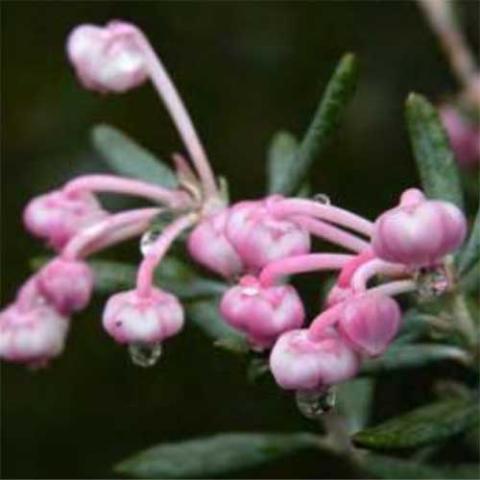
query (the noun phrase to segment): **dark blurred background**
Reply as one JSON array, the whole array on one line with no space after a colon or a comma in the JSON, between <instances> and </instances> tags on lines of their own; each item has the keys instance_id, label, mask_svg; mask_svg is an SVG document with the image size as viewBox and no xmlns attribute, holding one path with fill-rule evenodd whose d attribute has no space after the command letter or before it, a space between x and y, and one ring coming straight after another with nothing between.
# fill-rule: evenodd
<instances>
[{"instance_id":1,"label":"dark blurred background","mask_svg":"<svg viewBox=\"0 0 480 480\"><path fill-rule=\"evenodd\" d=\"M304 131L338 58L347 50L357 53L361 66L361 80L347 118L328 151L317 164L311 178L315 191L327 193L333 201L371 217L394 202L401 189L418 182L403 122L403 102L409 91L416 90L437 101L457 88L434 38L413 1L225 2L2 2L2 169L1 254L2 304L6 303L29 272L29 259L45 251L21 229L21 210L27 200L78 173L106 169L89 144L89 130L95 123L106 122L121 128L164 158L182 147L172 125L150 85L122 96L101 97L80 89L64 56L64 41L69 31L80 22L102 23L112 18L131 20L143 28L164 60L187 104L217 171L229 178L233 199L260 196L265 180L265 152L270 139L278 129L288 129L299 135ZM300 417L290 396L279 391L268 381L253 386L245 381L245 365L237 358L211 347L209 340L192 326L168 344L167 353L157 367L145 370L132 366L125 351L108 338L100 327L101 298L75 319L66 351L49 369L32 373L19 366L1 365L1 411L2 415L1 468L2 478L112 478L111 465L125 456L156 443L223 431L262 430L285 431L316 428ZM318 454L308 454L243 474L248 477L342 478L354 475L339 461L319 458ZM428 380L413 387L404 377L385 379L377 419L425 400ZM478 2L457 2L467 33L477 50ZM138 248L133 244L120 254L138 260Z\"/></svg>"}]
</instances>

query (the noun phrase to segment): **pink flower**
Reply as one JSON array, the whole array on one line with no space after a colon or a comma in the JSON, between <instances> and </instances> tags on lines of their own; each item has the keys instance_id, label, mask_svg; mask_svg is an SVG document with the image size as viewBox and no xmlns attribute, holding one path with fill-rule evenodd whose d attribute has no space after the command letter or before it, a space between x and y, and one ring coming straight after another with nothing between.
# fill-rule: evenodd
<instances>
[{"instance_id":1,"label":"pink flower","mask_svg":"<svg viewBox=\"0 0 480 480\"><path fill-rule=\"evenodd\" d=\"M68 315L69 314L83 309L88 305L93 291L94 281L93 271L84 261L66 260L60 258L56 258L43 267L38 274L38 285L39 291L49 302L53 304L58 311Z\"/></svg>"},{"instance_id":2,"label":"pink flower","mask_svg":"<svg viewBox=\"0 0 480 480\"><path fill-rule=\"evenodd\" d=\"M53 308L46 304L39 304L31 308L23 308L16 304L13 304L0 313L0 358L13 362L26 363L35 366L43 366L51 359L59 355L63 350L69 325L69 321Z\"/></svg>"},{"instance_id":3,"label":"pink flower","mask_svg":"<svg viewBox=\"0 0 480 480\"><path fill-rule=\"evenodd\" d=\"M399 206L384 213L376 220L372 240L372 244L375 254L380 258L387 261L417 266L430 266L438 262L443 256L454 251L463 243L466 233L466 221L462 212L454 205L447 202L435 200L423 200L419 197L417 201L412 201L412 190L408 190L404 196L408 201L401 202Z\"/></svg>"},{"instance_id":4,"label":"pink flower","mask_svg":"<svg viewBox=\"0 0 480 480\"><path fill-rule=\"evenodd\" d=\"M312 340L307 329L293 330L283 334L277 341L270 354L270 365L271 371L278 385L286 390L319 391L327 387L348 380L357 374L359 366L359 359L355 353L333 330L329 330L323 337L317 340Z\"/></svg>"},{"instance_id":5,"label":"pink flower","mask_svg":"<svg viewBox=\"0 0 480 480\"><path fill-rule=\"evenodd\" d=\"M202 220L194 229L189 236L188 241L188 249L191 256L198 262L213 271L227 278L239 275L244 269L241 259L231 243L227 238L225 234L225 228L228 214L228 210L224 210Z\"/></svg>"},{"instance_id":6,"label":"pink flower","mask_svg":"<svg viewBox=\"0 0 480 480\"><path fill-rule=\"evenodd\" d=\"M184 313L181 305L175 296L156 288L151 288L149 296L140 296L136 290L118 293L110 297L105 307L103 315L103 325L106 331L119 343L135 344L135 343L148 345L158 343L176 334L182 329L184 322Z\"/></svg>"},{"instance_id":7,"label":"pink flower","mask_svg":"<svg viewBox=\"0 0 480 480\"><path fill-rule=\"evenodd\" d=\"M448 135L451 146L460 165L465 168L478 166L480 160L480 126L464 117L458 109L450 105L446 105L440 108L440 116Z\"/></svg>"},{"instance_id":8,"label":"pink flower","mask_svg":"<svg viewBox=\"0 0 480 480\"><path fill-rule=\"evenodd\" d=\"M367 294L361 296L347 301L339 316L338 329L345 340L358 352L370 356L377 356L383 353L387 348L398 332L400 326L401 316L401 312L397 302L390 297L378 294Z\"/></svg>"},{"instance_id":9,"label":"pink flower","mask_svg":"<svg viewBox=\"0 0 480 480\"><path fill-rule=\"evenodd\" d=\"M46 194L36 197L30 201L25 209L23 218L25 226L30 232L39 237L48 240L49 244L57 250L61 249L78 231L104 218L106 213L92 194L85 192L74 192L67 194L60 190L56 190Z\"/></svg>"},{"instance_id":10,"label":"pink flower","mask_svg":"<svg viewBox=\"0 0 480 480\"><path fill-rule=\"evenodd\" d=\"M289 330L301 327L304 321L305 314L302 301L293 287L288 285L264 287L253 277L247 276L242 278L240 284L228 290L224 295L220 304L220 312L227 323L233 327L245 333L252 345L263 348L271 346L279 335Z\"/></svg>"},{"instance_id":11,"label":"pink flower","mask_svg":"<svg viewBox=\"0 0 480 480\"><path fill-rule=\"evenodd\" d=\"M249 201L241 202L232 207L228 217L226 230L228 238L232 243L246 265L255 271L263 267L272 261L291 256L306 254L310 249L310 236L304 228L288 220L277 219L269 211L268 207L269 203L275 201L277 197L270 197L261 201Z\"/></svg>"},{"instance_id":12,"label":"pink flower","mask_svg":"<svg viewBox=\"0 0 480 480\"><path fill-rule=\"evenodd\" d=\"M71 32L67 41L67 56L74 67L78 78L85 88L98 91L103 93L108 92L122 93L143 83L147 78L147 72L143 50L138 43L138 32L134 26L124 22L114 21L103 27L88 24L78 26Z\"/></svg>"}]
</instances>

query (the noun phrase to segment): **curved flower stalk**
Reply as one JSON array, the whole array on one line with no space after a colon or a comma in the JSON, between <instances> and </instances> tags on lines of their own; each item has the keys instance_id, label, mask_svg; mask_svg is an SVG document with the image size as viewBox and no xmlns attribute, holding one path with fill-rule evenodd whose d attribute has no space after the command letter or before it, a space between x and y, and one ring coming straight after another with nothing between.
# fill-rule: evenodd
<instances>
[{"instance_id":1,"label":"curved flower stalk","mask_svg":"<svg viewBox=\"0 0 480 480\"><path fill-rule=\"evenodd\" d=\"M116 342L127 345L140 365L149 366L159 357L161 343L180 332L186 322L183 307L175 296L154 286L154 275L174 242L187 232L187 250L194 261L231 282L218 307L226 323L246 336L253 350L270 350L270 369L280 387L305 394L321 392L356 375L363 359L383 354L397 334L401 321L401 310L393 296L419 290L418 279L427 271L438 270L465 239L466 223L462 212L447 202L426 199L422 192L412 188L403 193L398 206L381 214L375 222L340 207L311 199L288 198L277 195L230 204L216 179L201 142L186 109L169 76L144 34L136 26L115 20L105 26L79 25L68 38L67 54L83 87L103 93L124 93L150 80L166 105L189 156L173 155L179 187L170 189L147 182L111 175L87 175L71 180L61 188L31 200L24 212L25 228L48 243L59 255L31 277L19 292L14 303L0 313L0 358L32 365L44 365L63 351L71 315L89 305L95 278L85 258L115 244L147 233L157 214L171 220L143 252L134 289L114 294L107 302L103 315L103 327ZM323 308L308 322L301 294L289 282L292 275L333 271L337 277ZM101 193L137 196L153 204L146 208L113 213L105 211L96 194ZM312 237L322 239L343 252L312 252Z\"/></svg>"}]
</instances>

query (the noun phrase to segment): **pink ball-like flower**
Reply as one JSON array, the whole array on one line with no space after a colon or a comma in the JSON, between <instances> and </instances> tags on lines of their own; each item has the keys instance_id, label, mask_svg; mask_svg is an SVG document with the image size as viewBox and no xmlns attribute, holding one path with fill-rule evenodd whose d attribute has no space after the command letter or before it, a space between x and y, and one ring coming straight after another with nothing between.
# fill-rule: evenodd
<instances>
[{"instance_id":1,"label":"pink ball-like flower","mask_svg":"<svg viewBox=\"0 0 480 480\"><path fill-rule=\"evenodd\" d=\"M340 315L338 326L339 331L345 340L358 352L368 356L377 356L383 353L388 347L398 332L400 326L401 316L401 311L396 301L390 297L378 294L367 294L347 301Z\"/></svg>"},{"instance_id":2,"label":"pink ball-like flower","mask_svg":"<svg viewBox=\"0 0 480 480\"><path fill-rule=\"evenodd\" d=\"M359 359L355 352L332 330L327 331L325 336L317 340L312 340L307 329L293 330L283 334L277 341L270 354L270 369L278 385L286 390L315 391L322 390L329 386L346 381L357 374L359 366Z\"/></svg>"},{"instance_id":3,"label":"pink ball-like flower","mask_svg":"<svg viewBox=\"0 0 480 480\"><path fill-rule=\"evenodd\" d=\"M26 363L35 366L43 366L51 359L59 355L63 351L70 321L47 304L38 305L28 309L21 308L18 304L13 304L0 313L0 358L13 362Z\"/></svg>"},{"instance_id":4,"label":"pink ball-like flower","mask_svg":"<svg viewBox=\"0 0 480 480\"><path fill-rule=\"evenodd\" d=\"M54 249L59 250L80 230L102 219L107 215L93 195L86 192L67 193L57 190L37 197L31 200L25 208L23 218L25 226L32 234L47 240Z\"/></svg>"},{"instance_id":5,"label":"pink ball-like flower","mask_svg":"<svg viewBox=\"0 0 480 480\"><path fill-rule=\"evenodd\" d=\"M440 108L439 112L443 124L448 135L451 146L460 165L465 168L476 166L480 163L480 126L464 117L458 109L450 105L447 105Z\"/></svg>"},{"instance_id":6,"label":"pink ball-like flower","mask_svg":"<svg viewBox=\"0 0 480 480\"><path fill-rule=\"evenodd\" d=\"M140 296L135 290L114 294L107 302L103 315L103 325L106 331L119 343L135 344L135 343L148 345L158 343L176 334L182 329L184 322L184 313L181 305L175 296L156 288L152 288L149 296Z\"/></svg>"},{"instance_id":7,"label":"pink ball-like flower","mask_svg":"<svg viewBox=\"0 0 480 480\"><path fill-rule=\"evenodd\" d=\"M94 276L90 267L84 261L66 260L60 258L56 258L43 267L38 274L38 285L39 291L49 302L53 304L58 311L66 315L84 309L90 301L92 295L94 283Z\"/></svg>"},{"instance_id":8,"label":"pink ball-like flower","mask_svg":"<svg viewBox=\"0 0 480 480\"><path fill-rule=\"evenodd\" d=\"M302 327L305 315L303 304L297 292L293 287L288 285L265 287L261 286L255 278L246 276L242 279L240 284L228 290L224 295L220 304L220 311L222 316L229 325L245 333L253 346L264 348L272 345L279 335L289 330Z\"/></svg>"},{"instance_id":9,"label":"pink ball-like flower","mask_svg":"<svg viewBox=\"0 0 480 480\"><path fill-rule=\"evenodd\" d=\"M239 275L243 270L243 264L238 254L231 243L227 238L225 234L225 228L228 214L228 210L223 210L206 218L199 224L195 228L188 237L188 250L192 257L198 262L213 271L227 278Z\"/></svg>"},{"instance_id":10,"label":"pink ball-like flower","mask_svg":"<svg viewBox=\"0 0 480 480\"><path fill-rule=\"evenodd\" d=\"M144 52L138 42L138 31L134 26L124 22L115 21L109 23L104 27L86 24L76 27L69 35L66 48L68 57L75 69L78 78L85 88L98 91L103 93L108 92L122 93L143 83L147 78L147 72Z\"/></svg>"},{"instance_id":11,"label":"pink ball-like flower","mask_svg":"<svg viewBox=\"0 0 480 480\"><path fill-rule=\"evenodd\" d=\"M272 261L296 255L300 255L308 253L310 249L310 237L308 232L302 227L288 220L278 219L271 214L268 208L269 202L275 201L276 197L271 197L261 201L245 201L233 206L228 217L226 230L227 236L232 243L246 265L256 272Z\"/></svg>"},{"instance_id":12,"label":"pink ball-like flower","mask_svg":"<svg viewBox=\"0 0 480 480\"><path fill-rule=\"evenodd\" d=\"M465 239L466 231L466 221L462 212L454 205L444 201L420 199L416 202L412 201L404 201L399 206L384 213L376 220L372 237L372 244L375 254L383 260L415 266L431 266L438 262L442 257L458 248ZM406 198L411 199L410 189Z\"/></svg>"}]
</instances>

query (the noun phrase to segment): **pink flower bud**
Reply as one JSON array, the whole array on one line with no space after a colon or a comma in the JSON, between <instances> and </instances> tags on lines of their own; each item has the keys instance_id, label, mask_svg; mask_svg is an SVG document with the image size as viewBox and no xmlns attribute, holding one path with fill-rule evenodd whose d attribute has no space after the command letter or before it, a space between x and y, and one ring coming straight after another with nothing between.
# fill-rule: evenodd
<instances>
[{"instance_id":1,"label":"pink flower bud","mask_svg":"<svg viewBox=\"0 0 480 480\"><path fill-rule=\"evenodd\" d=\"M449 105L447 105L440 108L440 116L450 141L451 146L460 165L465 168L478 166L480 160L480 126L472 121L464 117L458 109Z\"/></svg>"},{"instance_id":2,"label":"pink flower bud","mask_svg":"<svg viewBox=\"0 0 480 480\"><path fill-rule=\"evenodd\" d=\"M56 258L42 268L38 274L38 285L39 291L49 302L53 304L58 311L68 315L69 314L83 309L88 305L93 291L94 281L94 276L90 267L84 261L65 260L61 258Z\"/></svg>"},{"instance_id":3,"label":"pink flower bud","mask_svg":"<svg viewBox=\"0 0 480 480\"><path fill-rule=\"evenodd\" d=\"M345 340L358 352L370 356L377 356L383 353L387 348L398 332L400 326L401 316L401 312L397 302L390 297L378 294L366 294L348 301L340 314L340 319L338 325L339 331Z\"/></svg>"},{"instance_id":4,"label":"pink flower bud","mask_svg":"<svg viewBox=\"0 0 480 480\"><path fill-rule=\"evenodd\" d=\"M181 305L175 296L156 288L152 288L148 296L141 296L134 290L119 293L111 296L105 307L103 315L103 325L106 331L118 342L132 344L136 343L145 345L158 343L176 334L182 329L184 322L184 313Z\"/></svg>"},{"instance_id":5,"label":"pink flower bud","mask_svg":"<svg viewBox=\"0 0 480 480\"><path fill-rule=\"evenodd\" d=\"M20 308L17 304L13 304L0 313L0 358L13 362L26 363L35 366L43 366L51 359L57 356L63 351L69 324L68 319L60 315L57 311L46 304L36 306L29 309Z\"/></svg>"},{"instance_id":6,"label":"pink flower bud","mask_svg":"<svg viewBox=\"0 0 480 480\"><path fill-rule=\"evenodd\" d=\"M243 270L243 265L239 256L225 234L225 228L227 220L228 210L223 210L203 220L191 233L188 239L188 249L192 257L198 262L213 271L225 277L232 277L240 274Z\"/></svg>"},{"instance_id":7,"label":"pink flower bud","mask_svg":"<svg viewBox=\"0 0 480 480\"><path fill-rule=\"evenodd\" d=\"M403 201L399 206L384 213L376 220L372 237L372 244L375 254L382 259L387 261L417 266L431 266L438 262L442 257L458 248L464 240L466 233L466 221L462 212L455 206L448 202L433 200L420 200L416 202ZM407 195L409 200L411 195Z\"/></svg>"},{"instance_id":8,"label":"pink flower bud","mask_svg":"<svg viewBox=\"0 0 480 480\"><path fill-rule=\"evenodd\" d=\"M137 41L138 37L138 31L134 26L123 22L116 21L108 23L105 27L85 24L77 27L69 34L66 47L68 58L74 67L79 80L85 88L102 92L113 92L122 93L143 83L147 78L147 71L143 52Z\"/></svg>"},{"instance_id":9,"label":"pink flower bud","mask_svg":"<svg viewBox=\"0 0 480 480\"><path fill-rule=\"evenodd\" d=\"M331 330L320 339L314 341L310 338L308 329L293 330L283 334L277 341L272 350L270 357L270 365L271 371L278 385L286 390L321 390L327 387L344 381L356 375L359 367L359 360L357 355L342 339Z\"/></svg>"},{"instance_id":10,"label":"pink flower bud","mask_svg":"<svg viewBox=\"0 0 480 480\"><path fill-rule=\"evenodd\" d=\"M102 210L97 200L92 194L85 192L65 193L59 190L36 197L30 201L24 211L24 225L33 234L48 241L51 246L57 250L61 249L78 231L100 220L106 216L106 212Z\"/></svg>"},{"instance_id":11,"label":"pink flower bud","mask_svg":"<svg viewBox=\"0 0 480 480\"><path fill-rule=\"evenodd\" d=\"M252 345L263 348L271 346L279 335L289 330L302 326L305 315L303 304L295 289L288 285L283 286L262 287L254 277L247 276L242 278L240 284L228 290L224 295L220 304L220 312L227 323L233 327L245 333Z\"/></svg>"},{"instance_id":12,"label":"pink flower bud","mask_svg":"<svg viewBox=\"0 0 480 480\"><path fill-rule=\"evenodd\" d=\"M304 228L290 221L275 218L268 210L269 202L275 201L276 197L271 197L261 201L248 201L242 202L232 207L227 222L227 236L232 243L246 265L255 271L262 268L272 261L296 255L300 255L308 253L310 249L310 236Z\"/></svg>"}]
</instances>

